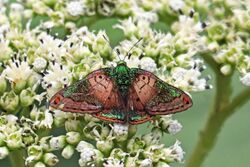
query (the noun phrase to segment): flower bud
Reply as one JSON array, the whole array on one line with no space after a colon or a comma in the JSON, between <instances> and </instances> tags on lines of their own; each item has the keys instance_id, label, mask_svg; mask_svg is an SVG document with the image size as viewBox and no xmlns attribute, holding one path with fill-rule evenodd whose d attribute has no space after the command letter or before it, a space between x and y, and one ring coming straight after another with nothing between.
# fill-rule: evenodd
<instances>
[{"instance_id":1,"label":"flower bud","mask_svg":"<svg viewBox=\"0 0 250 167\"><path fill-rule=\"evenodd\" d=\"M15 93L19 93L26 87L27 81L25 80L19 79L21 80L16 81L15 83L13 82L12 81L11 86Z\"/></svg>"},{"instance_id":2,"label":"flower bud","mask_svg":"<svg viewBox=\"0 0 250 167\"><path fill-rule=\"evenodd\" d=\"M160 161L158 163L157 161L156 167L170 167L166 162Z\"/></svg>"},{"instance_id":3,"label":"flower bud","mask_svg":"<svg viewBox=\"0 0 250 167\"><path fill-rule=\"evenodd\" d=\"M91 139L102 138L107 137L110 132L110 128L106 125L101 125L97 123L93 122L90 122L84 127L83 132L86 138Z\"/></svg>"},{"instance_id":4,"label":"flower bud","mask_svg":"<svg viewBox=\"0 0 250 167\"><path fill-rule=\"evenodd\" d=\"M6 136L5 137L4 133L0 132L0 146L3 146L5 142ZM1 123L0 125L1 127Z\"/></svg>"},{"instance_id":5,"label":"flower bud","mask_svg":"<svg viewBox=\"0 0 250 167\"><path fill-rule=\"evenodd\" d=\"M128 138L132 138L136 133L137 131L137 126L135 125L129 125L128 130Z\"/></svg>"},{"instance_id":6,"label":"flower bud","mask_svg":"<svg viewBox=\"0 0 250 167\"><path fill-rule=\"evenodd\" d=\"M33 63L33 69L38 72L42 72L46 67L47 66L47 62L44 58L40 57L39 57L35 59Z\"/></svg>"},{"instance_id":7,"label":"flower bud","mask_svg":"<svg viewBox=\"0 0 250 167\"><path fill-rule=\"evenodd\" d=\"M34 166L35 167L46 167L46 165L45 164L41 162L37 162Z\"/></svg>"},{"instance_id":8,"label":"flower bud","mask_svg":"<svg viewBox=\"0 0 250 167\"><path fill-rule=\"evenodd\" d=\"M6 110L8 112L12 112L16 110L18 108L19 100L18 96L12 91L8 92L6 92L2 95L4 96L1 96L0 100L0 104L4 110Z\"/></svg>"},{"instance_id":9,"label":"flower bud","mask_svg":"<svg viewBox=\"0 0 250 167\"><path fill-rule=\"evenodd\" d=\"M53 137L51 138L49 144L50 142L50 148L53 150L58 150L63 148L64 146L65 148L66 142L66 136L62 135L61 136L55 137Z\"/></svg>"},{"instance_id":10,"label":"flower bud","mask_svg":"<svg viewBox=\"0 0 250 167\"><path fill-rule=\"evenodd\" d=\"M129 157L131 156L127 157L125 162L125 166L134 167L138 166L136 165L136 161L137 157Z\"/></svg>"},{"instance_id":11,"label":"flower bud","mask_svg":"<svg viewBox=\"0 0 250 167\"><path fill-rule=\"evenodd\" d=\"M28 147L28 152L27 150L28 156L33 156L35 161L36 160L42 159L41 158L43 154L43 150L42 146L35 145L31 145L33 146Z\"/></svg>"},{"instance_id":12,"label":"flower bud","mask_svg":"<svg viewBox=\"0 0 250 167\"><path fill-rule=\"evenodd\" d=\"M5 42L1 42L0 40L0 51L1 49L0 58L0 62L3 62L9 60L11 57L12 49L8 46L9 44ZM3 19L3 15L1 15L2 18L0 19Z\"/></svg>"},{"instance_id":13,"label":"flower bud","mask_svg":"<svg viewBox=\"0 0 250 167\"><path fill-rule=\"evenodd\" d=\"M104 32L100 31L97 35L97 36L92 46L93 51L99 53L100 53L101 57L109 59L111 54L109 53L111 53L111 49L109 45L105 39L103 37ZM107 36L106 33L105 36Z\"/></svg>"},{"instance_id":14,"label":"flower bud","mask_svg":"<svg viewBox=\"0 0 250 167\"><path fill-rule=\"evenodd\" d=\"M56 155L55 155L52 153L45 153L43 159L45 164L49 166L55 166L59 161L59 160Z\"/></svg>"},{"instance_id":15,"label":"flower bud","mask_svg":"<svg viewBox=\"0 0 250 167\"><path fill-rule=\"evenodd\" d=\"M99 150L91 148L86 148L81 152L80 157L79 165L80 163L80 162L84 164L84 163L86 164L90 163L88 164L94 163L92 164L96 164L96 166L102 165L101 164L101 163L103 159L103 155Z\"/></svg>"},{"instance_id":16,"label":"flower bud","mask_svg":"<svg viewBox=\"0 0 250 167\"><path fill-rule=\"evenodd\" d=\"M4 93L7 87L7 83L6 79L2 76L0 76L0 94Z\"/></svg>"},{"instance_id":17,"label":"flower bud","mask_svg":"<svg viewBox=\"0 0 250 167\"><path fill-rule=\"evenodd\" d=\"M130 154L125 152L120 148L115 148L111 151L110 156L111 157L113 157L120 160L124 160L127 155L128 155Z\"/></svg>"},{"instance_id":18,"label":"flower bud","mask_svg":"<svg viewBox=\"0 0 250 167\"><path fill-rule=\"evenodd\" d=\"M108 155L114 146L114 144L112 140L100 140L96 142L96 146L98 150L99 150L106 155Z\"/></svg>"},{"instance_id":19,"label":"flower bud","mask_svg":"<svg viewBox=\"0 0 250 167\"><path fill-rule=\"evenodd\" d=\"M128 141L127 148L129 152L131 152L136 153L138 150L143 149L144 149L144 148L146 145L145 141L141 140L139 137L135 137L133 138L132 138Z\"/></svg>"},{"instance_id":20,"label":"flower bud","mask_svg":"<svg viewBox=\"0 0 250 167\"><path fill-rule=\"evenodd\" d=\"M208 34L208 35L211 39L216 41L221 40L224 38L225 38L227 31L227 30L224 24L216 23L214 24L209 26L207 30Z\"/></svg>"},{"instance_id":21,"label":"flower bud","mask_svg":"<svg viewBox=\"0 0 250 167\"><path fill-rule=\"evenodd\" d=\"M44 3L49 6L54 6L56 4L57 0L43 0Z\"/></svg>"},{"instance_id":22,"label":"flower bud","mask_svg":"<svg viewBox=\"0 0 250 167\"><path fill-rule=\"evenodd\" d=\"M5 147L0 147L0 160L3 159L9 155L9 151L7 147L3 146Z\"/></svg>"},{"instance_id":23,"label":"flower bud","mask_svg":"<svg viewBox=\"0 0 250 167\"><path fill-rule=\"evenodd\" d=\"M42 77L38 74L34 72L32 75L31 74L27 81L28 86L27 84L27 86L29 87L33 87L41 78Z\"/></svg>"},{"instance_id":24,"label":"flower bud","mask_svg":"<svg viewBox=\"0 0 250 167\"><path fill-rule=\"evenodd\" d=\"M66 131L72 131L68 129L71 129L66 124L65 119L66 121L66 113L60 110L53 110L54 114L54 117L53 121L55 126L58 127L65 126Z\"/></svg>"},{"instance_id":25,"label":"flower bud","mask_svg":"<svg viewBox=\"0 0 250 167\"><path fill-rule=\"evenodd\" d=\"M39 142L39 145L42 146L43 150L47 151L51 151L49 141L51 138L51 136L45 136L47 137L42 137Z\"/></svg>"},{"instance_id":26,"label":"flower bud","mask_svg":"<svg viewBox=\"0 0 250 167\"><path fill-rule=\"evenodd\" d=\"M32 133L26 135L22 135L23 141L23 142L26 146L29 145L33 144L34 143L38 140L38 136L34 136L34 134L30 134Z\"/></svg>"},{"instance_id":27,"label":"flower bud","mask_svg":"<svg viewBox=\"0 0 250 167\"><path fill-rule=\"evenodd\" d=\"M142 136L142 138L146 143L149 147L149 145L158 144L163 134L163 133L160 129L156 128L155 128L153 129L152 129L151 133L146 134Z\"/></svg>"},{"instance_id":28,"label":"flower bud","mask_svg":"<svg viewBox=\"0 0 250 167\"><path fill-rule=\"evenodd\" d=\"M232 70L232 69L231 65L227 64L225 65L223 65L220 69L221 73L225 75L227 75L231 74Z\"/></svg>"},{"instance_id":29,"label":"flower bud","mask_svg":"<svg viewBox=\"0 0 250 167\"><path fill-rule=\"evenodd\" d=\"M68 143L74 145L78 144L80 142L81 138L80 133L76 132L67 132L66 137L67 144Z\"/></svg>"},{"instance_id":30,"label":"flower bud","mask_svg":"<svg viewBox=\"0 0 250 167\"><path fill-rule=\"evenodd\" d=\"M27 20L32 18L33 14L33 11L31 9L28 9L24 10L23 14L25 19L27 19Z\"/></svg>"},{"instance_id":31,"label":"flower bud","mask_svg":"<svg viewBox=\"0 0 250 167\"><path fill-rule=\"evenodd\" d=\"M27 88L27 89L22 90L20 94L20 101L22 106L25 107L30 106L34 101L34 97L36 94L31 88Z\"/></svg>"},{"instance_id":32,"label":"flower bud","mask_svg":"<svg viewBox=\"0 0 250 167\"><path fill-rule=\"evenodd\" d=\"M74 147L72 145L68 145L63 149L62 154L62 155L65 159L69 159L73 156L74 152Z\"/></svg>"},{"instance_id":33,"label":"flower bud","mask_svg":"<svg viewBox=\"0 0 250 167\"><path fill-rule=\"evenodd\" d=\"M73 58L73 62L78 63L85 57L89 57L92 53L89 49L88 47L81 46L81 47L74 51L73 56L74 54Z\"/></svg>"},{"instance_id":34,"label":"flower bud","mask_svg":"<svg viewBox=\"0 0 250 167\"><path fill-rule=\"evenodd\" d=\"M80 125L81 122L78 120L72 119L70 119L65 122L65 127L66 131L69 131L67 132L72 131L76 131L80 130L81 126Z\"/></svg>"},{"instance_id":35,"label":"flower bud","mask_svg":"<svg viewBox=\"0 0 250 167\"><path fill-rule=\"evenodd\" d=\"M160 159L164 158L164 154L162 150L163 150L164 145L163 144L161 145L151 145L147 147L143 153L145 158L147 158L151 159L154 163L159 161Z\"/></svg>"},{"instance_id":36,"label":"flower bud","mask_svg":"<svg viewBox=\"0 0 250 167\"><path fill-rule=\"evenodd\" d=\"M6 143L9 148L14 150L17 149L21 148L23 146L22 139L21 131L18 131L14 132L8 135L6 139Z\"/></svg>"}]
</instances>

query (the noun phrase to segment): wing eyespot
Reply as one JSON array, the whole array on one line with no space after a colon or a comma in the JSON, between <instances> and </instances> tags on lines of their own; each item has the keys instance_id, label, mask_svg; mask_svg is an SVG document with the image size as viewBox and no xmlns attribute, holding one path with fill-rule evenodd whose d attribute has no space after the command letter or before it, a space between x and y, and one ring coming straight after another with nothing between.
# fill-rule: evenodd
<instances>
[{"instance_id":1,"label":"wing eyespot","mask_svg":"<svg viewBox=\"0 0 250 167\"><path fill-rule=\"evenodd\" d=\"M188 105L189 103L190 105L190 101L188 97L183 97L183 102Z\"/></svg>"},{"instance_id":2,"label":"wing eyespot","mask_svg":"<svg viewBox=\"0 0 250 167\"><path fill-rule=\"evenodd\" d=\"M55 105L60 104L58 103L62 100L61 99L58 95L58 98L57 96L53 102Z\"/></svg>"}]
</instances>

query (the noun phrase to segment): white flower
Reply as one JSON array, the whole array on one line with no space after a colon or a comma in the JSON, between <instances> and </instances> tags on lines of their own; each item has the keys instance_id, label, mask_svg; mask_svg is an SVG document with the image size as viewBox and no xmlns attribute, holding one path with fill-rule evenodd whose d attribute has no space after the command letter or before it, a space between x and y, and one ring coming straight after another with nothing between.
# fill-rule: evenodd
<instances>
[{"instance_id":1,"label":"white flower","mask_svg":"<svg viewBox=\"0 0 250 167\"><path fill-rule=\"evenodd\" d=\"M177 134L180 130L181 132L182 126L177 120L173 120L171 121L170 122L168 128L168 132L173 135Z\"/></svg>"},{"instance_id":2,"label":"white flower","mask_svg":"<svg viewBox=\"0 0 250 167\"><path fill-rule=\"evenodd\" d=\"M16 124L16 123L18 119L19 118L14 115L10 114L8 115L6 115L6 119L8 123L8 125L12 125Z\"/></svg>"},{"instance_id":3,"label":"white flower","mask_svg":"<svg viewBox=\"0 0 250 167\"><path fill-rule=\"evenodd\" d=\"M173 81L172 85L174 85L179 88L181 88L185 90L198 91L203 91L203 90L212 88L211 86L207 84L207 80L209 80L209 77L205 78L200 78L201 76L201 71L205 69L205 66L201 64L204 64L202 63L197 63L198 61L195 64L194 62L193 68L189 69L185 69L181 67L178 67L172 68L171 72L171 76L168 77L172 77Z\"/></svg>"},{"instance_id":4,"label":"white flower","mask_svg":"<svg viewBox=\"0 0 250 167\"><path fill-rule=\"evenodd\" d=\"M83 14L84 13L84 9L83 4L79 1L72 1L68 3L66 9L69 14L73 16L78 16Z\"/></svg>"},{"instance_id":5,"label":"white flower","mask_svg":"<svg viewBox=\"0 0 250 167\"><path fill-rule=\"evenodd\" d=\"M31 69L29 65L26 61L22 61L14 60L7 66L3 72L3 73L9 81L16 83L17 82L21 80L22 81L27 81L28 79L31 75L33 71Z\"/></svg>"},{"instance_id":6,"label":"white flower","mask_svg":"<svg viewBox=\"0 0 250 167\"><path fill-rule=\"evenodd\" d=\"M240 79L240 80L244 85L249 86L250 86L250 71L249 73L245 73Z\"/></svg>"},{"instance_id":7,"label":"white flower","mask_svg":"<svg viewBox=\"0 0 250 167\"><path fill-rule=\"evenodd\" d=\"M23 12L24 8L21 4L17 3L11 3L10 7L11 11L18 12L18 13Z\"/></svg>"},{"instance_id":8,"label":"white flower","mask_svg":"<svg viewBox=\"0 0 250 167\"><path fill-rule=\"evenodd\" d=\"M155 62L152 58L148 57L143 57L140 62L140 67L145 70L152 72L156 72L155 71L157 67Z\"/></svg>"},{"instance_id":9,"label":"white flower","mask_svg":"<svg viewBox=\"0 0 250 167\"><path fill-rule=\"evenodd\" d=\"M117 123L113 124L113 127L112 127L114 134L119 135L117 136L126 135L128 132L128 126L130 125L126 124L118 124Z\"/></svg>"},{"instance_id":10,"label":"white flower","mask_svg":"<svg viewBox=\"0 0 250 167\"><path fill-rule=\"evenodd\" d=\"M40 111L35 107L32 110L32 114L33 114L35 118L34 118L35 120L34 125L40 128L44 127L47 128L51 129L53 122L53 115L48 111L50 110Z\"/></svg>"},{"instance_id":11,"label":"white flower","mask_svg":"<svg viewBox=\"0 0 250 167\"><path fill-rule=\"evenodd\" d=\"M186 3L182 0L170 0L169 3L170 7L174 10L177 11L183 8L185 4Z\"/></svg>"},{"instance_id":12,"label":"white flower","mask_svg":"<svg viewBox=\"0 0 250 167\"><path fill-rule=\"evenodd\" d=\"M167 159L171 161L182 162L182 161L184 157L185 152L183 150L180 145L181 144L180 141L177 140L174 145L168 148L165 148L163 149L164 155L166 158Z\"/></svg>"},{"instance_id":13,"label":"white flower","mask_svg":"<svg viewBox=\"0 0 250 167\"><path fill-rule=\"evenodd\" d=\"M63 148L66 144L66 136L62 135L61 136L53 137L50 139L50 147L54 150L58 150Z\"/></svg>"},{"instance_id":14,"label":"white flower","mask_svg":"<svg viewBox=\"0 0 250 167\"><path fill-rule=\"evenodd\" d=\"M88 162L92 160L93 158L91 157L95 156L95 154L94 149L90 148L86 148L81 152L80 157L83 162Z\"/></svg>"},{"instance_id":15,"label":"white flower","mask_svg":"<svg viewBox=\"0 0 250 167\"><path fill-rule=\"evenodd\" d=\"M40 46L36 49L35 54L48 60L55 60L59 62L60 62L62 57L67 55L66 53L66 49L63 47L59 47L63 45L63 41L59 39L52 37L52 36L45 33L41 33L37 38L38 38L40 42Z\"/></svg>"},{"instance_id":16,"label":"white flower","mask_svg":"<svg viewBox=\"0 0 250 167\"><path fill-rule=\"evenodd\" d=\"M134 8L134 16L133 18L138 21L143 20L144 20L151 23L156 23L158 21L158 17L156 13L154 12L148 11L150 12L143 11L142 9L138 8Z\"/></svg>"},{"instance_id":17,"label":"white flower","mask_svg":"<svg viewBox=\"0 0 250 167\"><path fill-rule=\"evenodd\" d=\"M76 148L76 149L78 152L82 152L87 148L92 148L93 150L94 146L93 145L87 142L83 141L79 142L79 143Z\"/></svg>"},{"instance_id":18,"label":"white flower","mask_svg":"<svg viewBox=\"0 0 250 167\"><path fill-rule=\"evenodd\" d=\"M173 30L176 34L175 35L175 45L179 45L183 47L187 47L189 51L202 51L206 50L207 46L206 42L206 38L202 37L199 33L203 31L204 27L203 26L204 23L198 22L196 22L194 18L191 18L187 16L183 15L182 15L180 16L179 17L179 22L177 22L174 24L173 25Z\"/></svg>"},{"instance_id":19,"label":"white flower","mask_svg":"<svg viewBox=\"0 0 250 167\"><path fill-rule=\"evenodd\" d=\"M129 17L129 18L125 20L121 20L119 24L114 25L114 28L118 28L124 31L125 36L132 38L133 36L138 37L150 37L154 34L153 33L152 29L150 29L150 22L147 21L143 19L144 20L139 20L137 21L131 17Z\"/></svg>"},{"instance_id":20,"label":"white flower","mask_svg":"<svg viewBox=\"0 0 250 167\"><path fill-rule=\"evenodd\" d=\"M43 80L42 85L44 89L47 89L48 95L50 97L53 95L60 89L64 86L68 85L70 83L72 76L70 71L68 67L69 66L64 66L57 63L52 64L52 62L49 66L50 68L51 69L47 70L47 74L43 77Z\"/></svg>"}]
</instances>

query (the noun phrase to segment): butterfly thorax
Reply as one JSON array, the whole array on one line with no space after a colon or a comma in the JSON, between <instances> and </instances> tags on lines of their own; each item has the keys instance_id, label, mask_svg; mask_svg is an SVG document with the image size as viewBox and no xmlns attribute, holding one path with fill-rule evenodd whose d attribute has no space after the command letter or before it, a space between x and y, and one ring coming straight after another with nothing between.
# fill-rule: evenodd
<instances>
[{"instance_id":1,"label":"butterfly thorax","mask_svg":"<svg viewBox=\"0 0 250 167\"><path fill-rule=\"evenodd\" d=\"M123 99L126 99L129 91L128 91L131 84L134 78L135 74L137 70L132 69L127 66L125 62L121 61L117 63L118 65L116 67L112 68L107 68L106 72L114 80L119 91Z\"/></svg>"}]
</instances>

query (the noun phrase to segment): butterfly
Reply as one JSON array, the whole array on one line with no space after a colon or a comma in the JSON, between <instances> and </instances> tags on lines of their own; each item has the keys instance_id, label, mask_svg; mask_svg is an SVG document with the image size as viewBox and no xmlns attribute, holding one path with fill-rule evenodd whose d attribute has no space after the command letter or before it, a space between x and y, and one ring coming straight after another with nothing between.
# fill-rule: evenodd
<instances>
[{"instance_id":1,"label":"butterfly","mask_svg":"<svg viewBox=\"0 0 250 167\"><path fill-rule=\"evenodd\" d=\"M192 99L183 91L163 81L152 73L148 71L138 68L129 68L124 60L127 55L128 59L131 57L130 51L143 39L141 38L130 48L123 60L121 60L119 56L121 52L117 49L116 51L120 61L117 62L117 66L104 68L94 71L81 80L59 91L50 99L49 104L52 108L58 109L67 112L87 114L90 114L95 117L105 121L117 123L127 123L135 125L143 123L152 120L155 115L167 115L186 110L192 106ZM109 42L105 36L103 36L106 41Z\"/></svg>"},{"instance_id":2,"label":"butterfly","mask_svg":"<svg viewBox=\"0 0 250 167\"><path fill-rule=\"evenodd\" d=\"M120 60L115 67L103 68L92 72L83 79L59 91L51 98L49 103L51 107L67 112L89 114L102 120L112 122L119 123L140 124L152 120L153 116L158 115L165 115L183 111L186 110L192 106L192 100L185 92L164 82L152 73L139 68L129 68L124 60Z\"/></svg>"}]
</instances>

